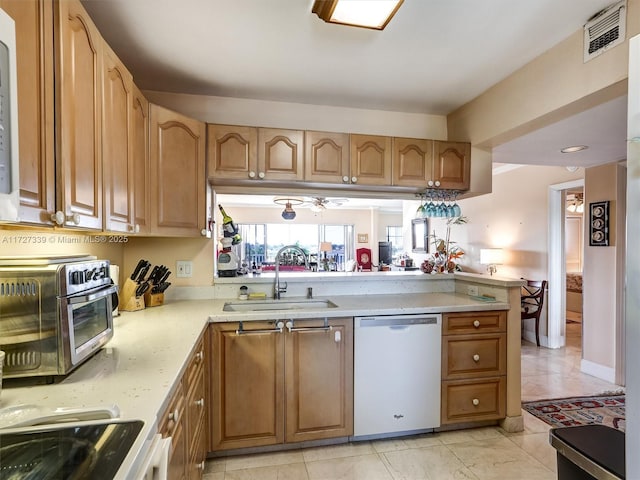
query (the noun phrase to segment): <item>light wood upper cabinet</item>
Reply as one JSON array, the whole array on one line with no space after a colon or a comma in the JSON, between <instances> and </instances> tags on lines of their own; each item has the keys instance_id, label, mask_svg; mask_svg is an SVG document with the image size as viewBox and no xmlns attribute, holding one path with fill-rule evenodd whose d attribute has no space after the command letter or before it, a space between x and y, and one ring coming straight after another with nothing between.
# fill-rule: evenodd
<instances>
[{"instance_id":1,"label":"light wood upper cabinet","mask_svg":"<svg viewBox=\"0 0 640 480\"><path fill-rule=\"evenodd\" d=\"M350 158L349 135L344 133L319 132L315 131L305 131L305 162L304 177L305 181L327 183L350 183Z\"/></svg>"},{"instance_id":2,"label":"light wood upper cabinet","mask_svg":"<svg viewBox=\"0 0 640 480\"><path fill-rule=\"evenodd\" d=\"M361 185L391 185L392 175L392 137L352 134L351 133L350 140L351 183Z\"/></svg>"},{"instance_id":3,"label":"light wood upper cabinet","mask_svg":"<svg viewBox=\"0 0 640 480\"><path fill-rule=\"evenodd\" d=\"M101 139L102 99L102 39L96 27L78 0L56 1L54 31L55 57L59 59L56 65L56 78L60 80L56 85L56 155L58 207L66 217L77 219L65 222L67 226L76 226L99 230L103 229L102 208L102 143Z\"/></svg>"},{"instance_id":4,"label":"light wood upper cabinet","mask_svg":"<svg viewBox=\"0 0 640 480\"><path fill-rule=\"evenodd\" d=\"M258 130L254 127L249 127L208 124L207 128L208 150L207 149L208 172L213 181L224 178L247 179L257 178L257 160Z\"/></svg>"},{"instance_id":5,"label":"light wood upper cabinet","mask_svg":"<svg viewBox=\"0 0 640 480\"><path fill-rule=\"evenodd\" d=\"M439 181L441 188L460 190L468 190L470 186L471 152L471 148L469 143L461 142L454 142L434 141L434 157L433 182Z\"/></svg>"},{"instance_id":6,"label":"light wood upper cabinet","mask_svg":"<svg viewBox=\"0 0 640 480\"><path fill-rule=\"evenodd\" d=\"M108 231L123 232L134 232L133 165L132 151L133 145L132 132L133 78L124 65L110 48L105 44L103 48L103 74L102 135L103 140L102 149L104 199L104 229Z\"/></svg>"},{"instance_id":7,"label":"light wood upper cabinet","mask_svg":"<svg viewBox=\"0 0 640 480\"><path fill-rule=\"evenodd\" d=\"M132 146L131 150L133 165L133 195L134 233L148 234L150 230L150 189L149 180L150 176L149 161L149 104L138 88L134 84L131 116L131 138Z\"/></svg>"},{"instance_id":8,"label":"light wood upper cabinet","mask_svg":"<svg viewBox=\"0 0 640 480\"><path fill-rule=\"evenodd\" d=\"M51 224L50 216L55 210L55 176L54 151L53 54L53 5L51 0L30 1L18 0L0 0L0 7L15 20L16 33L19 125L20 179L20 221L38 224Z\"/></svg>"},{"instance_id":9,"label":"light wood upper cabinet","mask_svg":"<svg viewBox=\"0 0 640 480\"><path fill-rule=\"evenodd\" d=\"M303 131L265 128L258 128L258 178L268 180L303 180L303 166L304 144Z\"/></svg>"},{"instance_id":10,"label":"light wood upper cabinet","mask_svg":"<svg viewBox=\"0 0 640 480\"><path fill-rule=\"evenodd\" d=\"M151 233L156 235L177 236L201 236L206 226L205 212L206 198L205 159L205 143L206 128L204 123L156 105L150 104L150 113Z\"/></svg>"},{"instance_id":11,"label":"light wood upper cabinet","mask_svg":"<svg viewBox=\"0 0 640 480\"><path fill-rule=\"evenodd\" d=\"M401 138L395 137L393 141L393 185L423 188L427 188L427 183L431 178L433 167L433 141L429 140L408 138Z\"/></svg>"}]
</instances>

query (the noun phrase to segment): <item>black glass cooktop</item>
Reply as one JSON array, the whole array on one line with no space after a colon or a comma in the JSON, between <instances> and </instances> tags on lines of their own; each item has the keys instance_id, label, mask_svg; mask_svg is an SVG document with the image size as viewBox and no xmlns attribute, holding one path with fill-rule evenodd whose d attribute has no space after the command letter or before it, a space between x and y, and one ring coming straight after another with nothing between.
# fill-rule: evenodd
<instances>
[{"instance_id":1,"label":"black glass cooktop","mask_svg":"<svg viewBox=\"0 0 640 480\"><path fill-rule=\"evenodd\" d=\"M77 426L48 426L36 431L5 433L0 432L0 480L75 480L77 479L112 480L143 426L143 421L129 421Z\"/></svg>"}]
</instances>

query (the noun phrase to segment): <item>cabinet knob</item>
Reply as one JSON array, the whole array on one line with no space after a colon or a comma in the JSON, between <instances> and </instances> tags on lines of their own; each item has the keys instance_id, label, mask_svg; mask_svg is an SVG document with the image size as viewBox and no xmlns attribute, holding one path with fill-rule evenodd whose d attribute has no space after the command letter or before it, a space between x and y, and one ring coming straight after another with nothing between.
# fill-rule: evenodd
<instances>
[{"instance_id":1,"label":"cabinet knob","mask_svg":"<svg viewBox=\"0 0 640 480\"><path fill-rule=\"evenodd\" d=\"M440 187L441 183L440 181L436 180L435 182L435 186L438 187Z\"/></svg>"},{"instance_id":2,"label":"cabinet knob","mask_svg":"<svg viewBox=\"0 0 640 480\"><path fill-rule=\"evenodd\" d=\"M434 182L431 180L430 179L427 183L428 187L432 187L434 186Z\"/></svg>"},{"instance_id":3,"label":"cabinet knob","mask_svg":"<svg viewBox=\"0 0 640 480\"><path fill-rule=\"evenodd\" d=\"M200 351L195 354L195 359L197 363L201 362L203 360L204 356L204 355L203 351Z\"/></svg>"},{"instance_id":4,"label":"cabinet knob","mask_svg":"<svg viewBox=\"0 0 640 480\"><path fill-rule=\"evenodd\" d=\"M209 235L209 231L206 229L201 229L201 236L206 237L210 236Z\"/></svg>"},{"instance_id":5,"label":"cabinet knob","mask_svg":"<svg viewBox=\"0 0 640 480\"><path fill-rule=\"evenodd\" d=\"M479 362L480 358L481 357L477 354L474 354L473 357L474 362Z\"/></svg>"},{"instance_id":6,"label":"cabinet knob","mask_svg":"<svg viewBox=\"0 0 640 480\"><path fill-rule=\"evenodd\" d=\"M199 407L204 407L204 398L202 398L196 401L195 400L195 405Z\"/></svg>"},{"instance_id":7,"label":"cabinet knob","mask_svg":"<svg viewBox=\"0 0 640 480\"><path fill-rule=\"evenodd\" d=\"M474 406L478 406L480 402L479 399L475 398L472 401L472 403Z\"/></svg>"},{"instance_id":8,"label":"cabinet knob","mask_svg":"<svg viewBox=\"0 0 640 480\"><path fill-rule=\"evenodd\" d=\"M354 177L351 177L351 182L353 183L357 183L357 179L358 180L356 176L352 176Z\"/></svg>"},{"instance_id":9,"label":"cabinet knob","mask_svg":"<svg viewBox=\"0 0 640 480\"><path fill-rule=\"evenodd\" d=\"M344 176L343 175L342 180L344 183L348 183L349 182L349 178L348 176Z\"/></svg>"},{"instance_id":10,"label":"cabinet knob","mask_svg":"<svg viewBox=\"0 0 640 480\"><path fill-rule=\"evenodd\" d=\"M136 225L129 225L129 228L128 228L131 233L138 233L140 232L140 228L139 224L134 224Z\"/></svg>"},{"instance_id":11,"label":"cabinet knob","mask_svg":"<svg viewBox=\"0 0 640 480\"><path fill-rule=\"evenodd\" d=\"M177 410L170 412L168 416L169 420L173 421L173 422L177 423L179 419L179 414L178 410Z\"/></svg>"},{"instance_id":12,"label":"cabinet knob","mask_svg":"<svg viewBox=\"0 0 640 480\"><path fill-rule=\"evenodd\" d=\"M250 179L251 178L255 178L256 177L256 173L253 171L249 171L248 175Z\"/></svg>"},{"instance_id":13,"label":"cabinet knob","mask_svg":"<svg viewBox=\"0 0 640 480\"><path fill-rule=\"evenodd\" d=\"M260 172L259 171L258 176L260 179L264 179L265 178L265 174L264 172Z\"/></svg>"},{"instance_id":14,"label":"cabinet knob","mask_svg":"<svg viewBox=\"0 0 640 480\"><path fill-rule=\"evenodd\" d=\"M480 326L480 321L478 320L474 320L473 325L475 328L479 328Z\"/></svg>"},{"instance_id":15,"label":"cabinet knob","mask_svg":"<svg viewBox=\"0 0 640 480\"><path fill-rule=\"evenodd\" d=\"M205 461L201 461L197 466L197 469L203 471L204 471L205 467Z\"/></svg>"},{"instance_id":16,"label":"cabinet knob","mask_svg":"<svg viewBox=\"0 0 640 480\"><path fill-rule=\"evenodd\" d=\"M55 225L61 226L68 222L78 225L80 224L80 217L78 213L74 213L70 215L65 215L62 211L58 211L51 215L51 219L52 223L57 224Z\"/></svg>"}]
</instances>

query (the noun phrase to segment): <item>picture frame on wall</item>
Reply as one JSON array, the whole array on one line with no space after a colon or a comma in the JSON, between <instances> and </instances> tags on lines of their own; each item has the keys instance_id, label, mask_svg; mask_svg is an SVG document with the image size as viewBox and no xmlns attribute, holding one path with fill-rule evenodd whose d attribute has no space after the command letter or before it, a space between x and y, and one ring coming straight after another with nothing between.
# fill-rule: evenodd
<instances>
[{"instance_id":1,"label":"picture frame on wall","mask_svg":"<svg viewBox=\"0 0 640 480\"><path fill-rule=\"evenodd\" d=\"M593 202L589 204L589 246L609 246L609 201L602 201L600 202Z\"/></svg>"},{"instance_id":2,"label":"picture frame on wall","mask_svg":"<svg viewBox=\"0 0 640 480\"><path fill-rule=\"evenodd\" d=\"M429 230L427 218L423 218L419 219L412 219L412 252L417 253L429 253L429 247L428 234Z\"/></svg>"}]
</instances>

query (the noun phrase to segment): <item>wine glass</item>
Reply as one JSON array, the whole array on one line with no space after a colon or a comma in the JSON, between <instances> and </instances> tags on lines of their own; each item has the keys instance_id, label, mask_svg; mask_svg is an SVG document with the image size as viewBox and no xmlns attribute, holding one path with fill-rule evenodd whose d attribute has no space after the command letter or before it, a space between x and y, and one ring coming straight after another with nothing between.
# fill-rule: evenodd
<instances>
[{"instance_id":1,"label":"wine glass","mask_svg":"<svg viewBox=\"0 0 640 480\"><path fill-rule=\"evenodd\" d=\"M420 195L421 202L417 209L415 214L415 218L424 218L425 216L425 210L426 208L425 201L422 195Z\"/></svg>"},{"instance_id":2,"label":"wine glass","mask_svg":"<svg viewBox=\"0 0 640 480\"><path fill-rule=\"evenodd\" d=\"M459 217L462 215L460 206L458 205L457 201L457 197L459 193L459 192L456 191L454 195L454 203L453 208L454 214L453 212L453 217Z\"/></svg>"}]
</instances>

